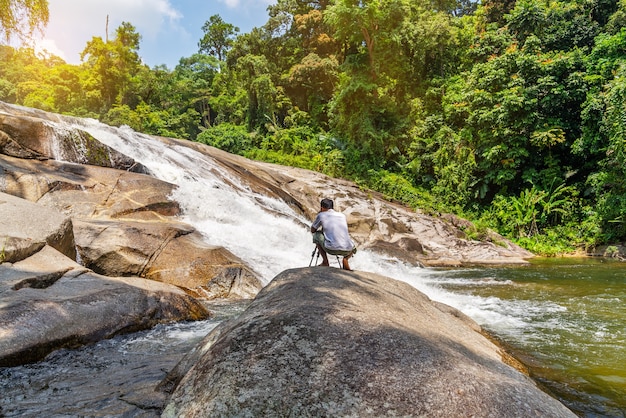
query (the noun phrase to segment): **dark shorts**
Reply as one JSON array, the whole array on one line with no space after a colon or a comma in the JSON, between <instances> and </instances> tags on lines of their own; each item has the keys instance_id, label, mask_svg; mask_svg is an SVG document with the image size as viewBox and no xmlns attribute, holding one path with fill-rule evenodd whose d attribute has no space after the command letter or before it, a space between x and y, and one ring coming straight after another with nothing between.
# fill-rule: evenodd
<instances>
[{"instance_id":1,"label":"dark shorts","mask_svg":"<svg viewBox=\"0 0 626 418\"><path fill-rule=\"evenodd\" d=\"M323 248L326 253L333 255L337 255L346 257L351 255L356 252L356 246L350 250L338 250L330 249L326 248L324 244L325 242L325 238L322 231L318 231L313 233L313 243L318 244Z\"/></svg>"}]
</instances>

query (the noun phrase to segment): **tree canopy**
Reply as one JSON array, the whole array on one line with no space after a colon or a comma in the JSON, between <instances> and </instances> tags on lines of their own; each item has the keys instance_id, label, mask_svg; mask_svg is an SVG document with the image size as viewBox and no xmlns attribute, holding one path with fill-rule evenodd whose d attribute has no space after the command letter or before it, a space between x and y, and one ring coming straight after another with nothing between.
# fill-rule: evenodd
<instances>
[{"instance_id":1,"label":"tree canopy","mask_svg":"<svg viewBox=\"0 0 626 418\"><path fill-rule=\"evenodd\" d=\"M37 30L42 31L47 24L49 19L48 0L2 0L0 3L0 35L8 42L12 37L16 37L22 40L30 38Z\"/></svg>"},{"instance_id":2,"label":"tree canopy","mask_svg":"<svg viewBox=\"0 0 626 418\"><path fill-rule=\"evenodd\" d=\"M175 69L146 67L140 60L140 36L130 22L121 24L110 41L95 37L84 47L82 65L69 65L55 57L37 58L32 50L0 47L0 100L81 116L96 117L107 123L129 126L143 132L199 141L250 157L307 168L349 178L421 210L436 213L448 210L473 219L476 227L465 232L480 240L484 227L494 228L535 252L550 254L626 240L626 0L532 0L475 2L464 0L279 0L268 8L269 18L265 25L243 34L216 14L205 22L196 55L181 58ZM9 2L32 7L26 22L44 23L44 2ZM5 33L15 27L1 19Z\"/></svg>"}]
</instances>

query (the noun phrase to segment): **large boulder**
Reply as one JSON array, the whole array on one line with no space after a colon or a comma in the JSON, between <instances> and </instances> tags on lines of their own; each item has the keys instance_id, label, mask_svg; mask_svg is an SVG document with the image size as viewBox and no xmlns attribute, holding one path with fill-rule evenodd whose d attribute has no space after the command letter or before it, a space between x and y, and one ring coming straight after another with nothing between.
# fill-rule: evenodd
<instances>
[{"instance_id":1,"label":"large boulder","mask_svg":"<svg viewBox=\"0 0 626 418\"><path fill-rule=\"evenodd\" d=\"M175 189L174 185L143 174L123 171L110 168L53 161L37 161L0 155L0 167L5 174L0 190L37 203L39 208L46 208L65 215L73 229L71 252L78 256L84 266L106 276L138 276L176 285L188 289L191 294L205 298L251 298L262 288L259 276L237 257L225 249L207 245L191 225L179 222L180 206L169 197ZM2 221L8 224L17 225L28 223L35 229L39 225L30 221L38 217L31 213L27 219L19 210Z\"/></svg>"},{"instance_id":2,"label":"large boulder","mask_svg":"<svg viewBox=\"0 0 626 418\"><path fill-rule=\"evenodd\" d=\"M155 280L176 285L184 288L191 294L199 298L212 299L222 298L237 299L249 299L255 297L264 285L256 273L247 266L244 262L229 251L222 247L206 244L197 232L190 234L179 236L169 241L146 267L142 275L148 279Z\"/></svg>"},{"instance_id":3,"label":"large boulder","mask_svg":"<svg viewBox=\"0 0 626 418\"><path fill-rule=\"evenodd\" d=\"M53 161L40 161L21 159L0 155L0 167L5 173L4 180L0 185L2 191L58 210L73 218L118 219L162 220L166 216L176 216L180 214L179 204L169 198L176 185L159 180L148 175L95 166Z\"/></svg>"},{"instance_id":4,"label":"large boulder","mask_svg":"<svg viewBox=\"0 0 626 418\"><path fill-rule=\"evenodd\" d=\"M538 389L530 378L503 362L500 350L481 334L478 326L453 308L433 303L424 295L408 284L372 274L348 272L339 269L318 267L284 271L264 288L244 313L214 330L163 383L162 388L175 388L163 413L163 417L238 416L338 416L363 417L399 416L455 417L462 416L507 417L575 417L573 413L555 399Z\"/></svg>"},{"instance_id":5,"label":"large boulder","mask_svg":"<svg viewBox=\"0 0 626 418\"><path fill-rule=\"evenodd\" d=\"M24 259L41 250L44 246L49 245L72 259L76 258L75 245L71 219L63 214L53 209L45 208L25 200L0 192L0 262L15 262Z\"/></svg>"},{"instance_id":6,"label":"large boulder","mask_svg":"<svg viewBox=\"0 0 626 418\"><path fill-rule=\"evenodd\" d=\"M181 287L197 297L206 299L225 298L253 298L263 286L260 279L244 262L222 247L212 246L204 242L200 234L187 224L172 222L155 222L92 220L75 220L76 243L82 264L98 273L117 276L135 275Z\"/></svg>"},{"instance_id":7,"label":"large boulder","mask_svg":"<svg viewBox=\"0 0 626 418\"><path fill-rule=\"evenodd\" d=\"M28 108L8 105L0 101L0 153L20 158L29 158L41 160L52 159L119 169L147 173L146 168L127 156L100 142L84 130L76 129L66 129L67 125L61 116L55 114Z\"/></svg>"},{"instance_id":8,"label":"large boulder","mask_svg":"<svg viewBox=\"0 0 626 418\"><path fill-rule=\"evenodd\" d=\"M145 329L160 323L208 318L209 313L203 305L175 286L134 277L124 278L114 278L101 276L81 266L49 246L44 246L39 252L19 262L0 264L0 299L2 303L0 313L0 367L17 365L40 360L54 350L64 347L74 347L112 337L117 334Z\"/></svg>"}]
</instances>

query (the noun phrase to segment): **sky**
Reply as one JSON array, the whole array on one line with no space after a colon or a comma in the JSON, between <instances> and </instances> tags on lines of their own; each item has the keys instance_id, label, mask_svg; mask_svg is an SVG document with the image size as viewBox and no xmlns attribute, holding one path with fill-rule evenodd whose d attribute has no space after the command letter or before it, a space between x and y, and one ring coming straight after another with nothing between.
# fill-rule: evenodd
<instances>
[{"instance_id":1,"label":"sky","mask_svg":"<svg viewBox=\"0 0 626 418\"><path fill-rule=\"evenodd\" d=\"M49 22L42 35L35 35L35 46L38 51L44 49L60 57L70 64L80 64L80 55L88 41L95 37L106 38L106 21L109 16L108 30L109 38L114 37L116 29L124 22L130 22L141 36L139 54L145 64L151 67L164 64L171 70L177 65L181 57L188 57L198 51L198 42L203 35L202 26L213 15L218 14L226 22L238 27L241 33L249 33L252 28L264 25L268 19L267 6L276 2L275 0L49 0Z\"/></svg>"}]
</instances>

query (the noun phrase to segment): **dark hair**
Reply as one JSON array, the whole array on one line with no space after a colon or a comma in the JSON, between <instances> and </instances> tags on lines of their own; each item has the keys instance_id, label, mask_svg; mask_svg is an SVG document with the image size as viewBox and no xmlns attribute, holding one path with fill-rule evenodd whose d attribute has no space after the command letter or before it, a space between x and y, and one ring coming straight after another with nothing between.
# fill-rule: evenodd
<instances>
[{"instance_id":1,"label":"dark hair","mask_svg":"<svg viewBox=\"0 0 626 418\"><path fill-rule=\"evenodd\" d=\"M333 209L334 205L333 201L331 199L325 198L321 200L321 207L327 209Z\"/></svg>"}]
</instances>

